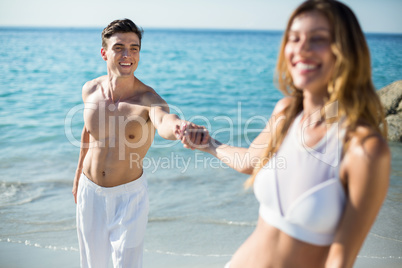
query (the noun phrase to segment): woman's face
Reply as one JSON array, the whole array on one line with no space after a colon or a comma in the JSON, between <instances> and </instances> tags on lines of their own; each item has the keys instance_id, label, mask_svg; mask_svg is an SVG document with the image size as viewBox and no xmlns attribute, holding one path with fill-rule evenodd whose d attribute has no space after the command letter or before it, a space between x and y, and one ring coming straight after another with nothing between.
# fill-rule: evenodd
<instances>
[{"instance_id":1,"label":"woman's face","mask_svg":"<svg viewBox=\"0 0 402 268\"><path fill-rule=\"evenodd\" d=\"M287 36L287 41L284 52L287 65L293 80L294 86L299 89L311 91L313 93L327 94L327 87L332 75L335 63L335 57L331 49L331 28L327 19L320 13L316 11L312 11L301 14L294 18Z\"/></svg>"}]
</instances>

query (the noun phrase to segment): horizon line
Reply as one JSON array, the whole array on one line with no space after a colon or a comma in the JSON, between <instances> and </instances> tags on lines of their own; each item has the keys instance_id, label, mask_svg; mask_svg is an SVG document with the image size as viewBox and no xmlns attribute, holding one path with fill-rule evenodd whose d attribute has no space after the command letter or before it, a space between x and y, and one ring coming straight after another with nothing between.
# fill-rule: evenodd
<instances>
[{"instance_id":1,"label":"horizon line","mask_svg":"<svg viewBox=\"0 0 402 268\"><path fill-rule=\"evenodd\" d=\"M285 31L282 29L275 29L253 28L225 28L199 27L187 27L183 26L171 27L155 26L143 27L139 26L139 28L153 31L155 30L162 31L160 30L173 31L223 31L232 32L236 31L241 32L273 32L282 33ZM50 29L74 30L102 30L105 26L70 26L62 25L58 26L46 25L0 25L0 29ZM362 31L366 34L381 34L398 35L402 35L402 31L400 32L384 31Z\"/></svg>"}]
</instances>

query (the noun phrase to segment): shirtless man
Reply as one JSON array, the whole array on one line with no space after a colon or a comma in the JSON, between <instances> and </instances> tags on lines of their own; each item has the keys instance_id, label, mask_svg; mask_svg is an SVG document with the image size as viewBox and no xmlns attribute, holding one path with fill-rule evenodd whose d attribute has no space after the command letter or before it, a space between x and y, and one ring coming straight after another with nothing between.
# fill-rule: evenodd
<instances>
[{"instance_id":1,"label":"shirtless man","mask_svg":"<svg viewBox=\"0 0 402 268\"><path fill-rule=\"evenodd\" d=\"M179 119L176 115L170 114L167 104L153 89L143 83L134 76L134 72L138 66L142 32L132 21L127 19L113 21L103 30L101 55L107 64L107 75L98 78L88 82L83 86L82 95L85 104L84 115L84 126L81 139L81 149L72 192L77 206L77 228L82 267L107 267L111 255L115 267L142 267L143 240L148 218L148 208L147 181L143 174L142 161L152 143L156 128L161 137L171 140L182 139L185 132L191 132L190 139L198 144L207 142L204 128Z\"/></svg>"}]
</instances>

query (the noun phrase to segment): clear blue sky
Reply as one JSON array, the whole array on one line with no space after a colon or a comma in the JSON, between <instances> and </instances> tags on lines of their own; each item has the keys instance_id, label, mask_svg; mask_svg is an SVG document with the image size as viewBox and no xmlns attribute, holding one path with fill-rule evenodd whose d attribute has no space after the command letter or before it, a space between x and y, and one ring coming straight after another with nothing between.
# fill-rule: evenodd
<instances>
[{"instance_id":1,"label":"clear blue sky","mask_svg":"<svg viewBox=\"0 0 402 268\"><path fill-rule=\"evenodd\" d=\"M32 26L105 27L110 21L120 18L129 18L145 29L150 28L203 28L234 29L254 29L283 30L290 14L297 5L303 1L297 0L0 0L0 26ZM402 0L344 0L343 2L349 5L356 14L365 32L383 32L402 33Z\"/></svg>"}]
</instances>

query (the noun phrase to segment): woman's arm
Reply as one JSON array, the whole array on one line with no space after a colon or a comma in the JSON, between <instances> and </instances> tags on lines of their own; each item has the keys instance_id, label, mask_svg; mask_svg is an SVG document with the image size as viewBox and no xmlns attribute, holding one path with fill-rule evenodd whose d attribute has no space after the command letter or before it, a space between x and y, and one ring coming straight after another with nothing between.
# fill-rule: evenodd
<instances>
[{"instance_id":1,"label":"woman's arm","mask_svg":"<svg viewBox=\"0 0 402 268\"><path fill-rule=\"evenodd\" d=\"M346 153L342 164L341 177L344 176L347 187L347 201L343 217L341 221L333 244L330 249L327 261L326 266L330 268L337 267L352 267L362 245L375 220L387 193L389 183L391 155L387 144L380 135L376 134L364 127L359 127L351 139L350 145Z\"/></svg>"},{"instance_id":2,"label":"woman's arm","mask_svg":"<svg viewBox=\"0 0 402 268\"><path fill-rule=\"evenodd\" d=\"M263 131L256 137L248 148L238 147L223 144L214 139L210 138L208 144L197 147L193 145L191 147L211 154L219 159L230 167L242 173L251 174L256 166L259 162L261 157L266 149L270 140L274 138L277 125L286 118L283 115L285 108L289 106L291 99L288 97L282 99L277 103L269 120ZM182 143L186 146L187 145L186 139L182 139Z\"/></svg>"}]
</instances>

